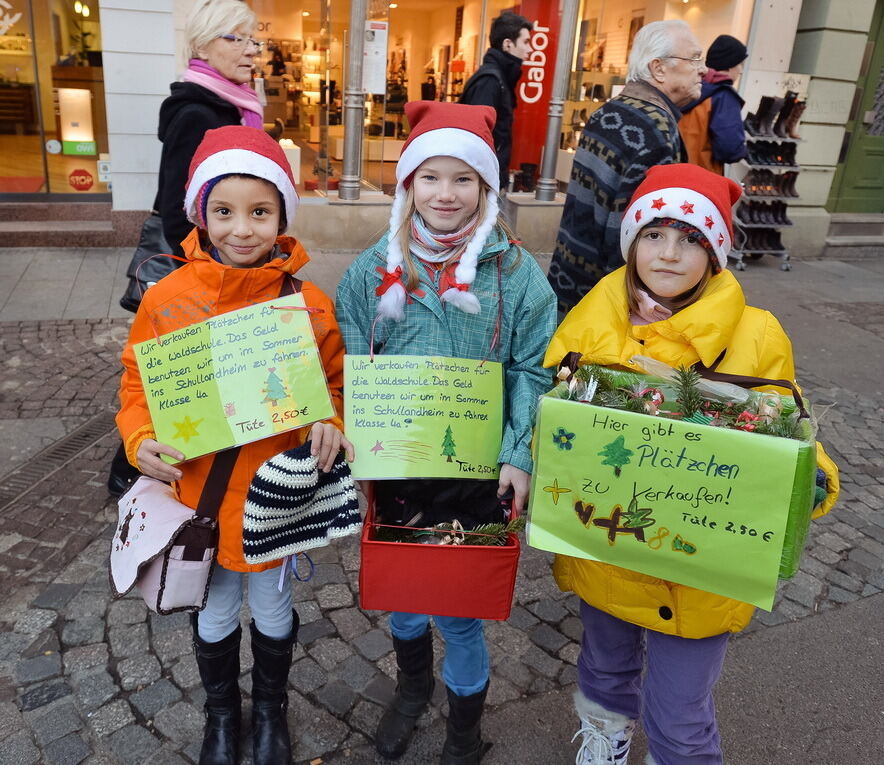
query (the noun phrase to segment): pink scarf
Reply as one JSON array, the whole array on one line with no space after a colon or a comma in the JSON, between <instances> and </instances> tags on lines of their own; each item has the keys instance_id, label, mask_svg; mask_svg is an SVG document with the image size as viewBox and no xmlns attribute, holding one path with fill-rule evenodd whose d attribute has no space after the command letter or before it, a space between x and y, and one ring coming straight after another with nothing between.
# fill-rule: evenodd
<instances>
[{"instance_id":1,"label":"pink scarf","mask_svg":"<svg viewBox=\"0 0 884 765\"><path fill-rule=\"evenodd\" d=\"M630 322L634 325L645 325L664 320L672 316L672 311L663 306L651 298L649 294L643 290L638 289L637 294L639 303L637 312L632 312L630 316Z\"/></svg>"},{"instance_id":2,"label":"pink scarf","mask_svg":"<svg viewBox=\"0 0 884 765\"><path fill-rule=\"evenodd\" d=\"M237 107L242 118L242 124L250 127L263 128L263 109L254 90L247 84L235 84L203 60L191 58L181 80L191 82L205 88Z\"/></svg>"}]
</instances>

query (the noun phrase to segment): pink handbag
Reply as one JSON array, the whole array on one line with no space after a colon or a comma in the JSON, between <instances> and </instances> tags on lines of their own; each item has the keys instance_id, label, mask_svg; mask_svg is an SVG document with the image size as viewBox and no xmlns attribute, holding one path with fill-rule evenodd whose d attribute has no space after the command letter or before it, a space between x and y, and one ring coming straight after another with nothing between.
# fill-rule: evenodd
<instances>
[{"instance_id":1,"label":"pink handbag","mask_svg":"<svg viewBox=\"0 0 884 765\"><path fill-rule=\"evenodd\" d=\"M110 560L110 581L114 597L122 597L137 585L148 607L159 614L169 614L178 611L199 611L205 607L213 569L218 540L217 514L239 451L238 447L216 454L195 511L178 501L171 486L143 475L119 501L117 528L111 543Z\"/></svg>"}]
</instances>

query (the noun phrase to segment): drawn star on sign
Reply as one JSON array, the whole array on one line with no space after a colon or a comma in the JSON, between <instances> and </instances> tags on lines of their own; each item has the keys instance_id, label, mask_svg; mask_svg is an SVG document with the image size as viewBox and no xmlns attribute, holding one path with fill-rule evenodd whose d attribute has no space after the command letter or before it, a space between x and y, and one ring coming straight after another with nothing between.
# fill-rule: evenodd
<instances>
[{"instance_id":1,"label":"drawn star on sign","mask_svg":"<svg viewBox=\"0 0 884 765\"><path fill-rule=\"evenodd\" d=\"M193 422L187 414L182 422L174 422L176 429L174 436L175 439L181 439L187 444L191 438L199 435L197 428L204 419L203 417Z\"/></svg>"},{"instance_id":2,"label":"drawn star on sign","mask_svg":"<svg viewBox=\"0 0 884 765\"><path fill-rule=\"evenodd\" d=\"M385 449L384 448L382 444L379 440L377 440L375 446L374 446L369 450L372 452L376 454L381 451Z\"/></svg>"},{"instance_id":3,"label":"drawn star on sign","mask_svg":"<svg viewBox=\"0 0 884 765\"><path fill-rule=\"evenodd\" d=\"M543 487L544 492L551 493L554 505L557 505L559 496L564 493L570 493L572 489L566 488L560 488L558 485L557 477L552 485Z\"/></svg>"}]
</instances>

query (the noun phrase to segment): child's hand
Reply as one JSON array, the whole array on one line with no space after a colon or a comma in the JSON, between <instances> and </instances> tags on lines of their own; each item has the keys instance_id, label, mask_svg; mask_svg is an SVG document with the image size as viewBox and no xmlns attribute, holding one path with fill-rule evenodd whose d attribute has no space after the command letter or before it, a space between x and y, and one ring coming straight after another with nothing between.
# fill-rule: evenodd
<instances>
[{"instance_id":1,"label":"child's hand","mask_svg":"<svg viewBox=\"0 0 884 765\"><path fill-rule=\"evenodd\" d=\"M527 501L530 488L530 473L524 471L510 464L503 464L500 469L499 484L497 495L499 498L512 489L514 497L514 507L517 514L521 515Z\"/></svg>"},{"instance_id":2,"label":"child's hand","mask_svg":"<svg viewBox=\"0 0 884 765\"><path fill-rule=\"evenodd\" d=\"M174 466L166 463L158 456L164 454L178 460L184 460L186 456L169 445L160 443L153 439L144 439L136 452L137 465L140 471L147 476L166 482L180 480L183 474L181 470Z\"/></svg>"},{"instance_id":3,"label":"child's hand","mask_svg":"<svg viewBox=\"0 0 884 765\"><path fill-rule=\"evenodd\" d=\"M317 422L312 426L310 436L312 442L311 449L311 455L318 457L320 469L324 472L329 472L332 468L338 452L343 448L348 462L352 462L355 455L353 446L338 428L328 423Z\"/></svg>"}]
</instances>

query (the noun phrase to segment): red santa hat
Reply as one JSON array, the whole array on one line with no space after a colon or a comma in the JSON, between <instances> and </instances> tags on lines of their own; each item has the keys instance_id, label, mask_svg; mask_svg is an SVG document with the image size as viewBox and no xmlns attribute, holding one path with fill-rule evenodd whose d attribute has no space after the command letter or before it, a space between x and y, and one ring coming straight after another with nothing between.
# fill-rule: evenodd
<instances>
[{"instance_id":1,"label":"red santa hat","mask_svg":"<svg viewBox=\"0 0 884 765\"><path fill-rule=\"evenodd\" d=\"M622 255L626 259L629 248L641 229L658 219L668 219L683 222L695 228L707 240L715 265L720 269L726 268L728 254L732 247L733 238L732 221L732 208L742 194L742 188L734 181L692 164L669 164L650 167L644 180L635 191L621 223L620 243Z\"/></svg>"},{"instance_id":2,"label":"red santa hat","mask_svg":"<svg viewBox=\"0 0 884 765\"><path fill-rule=\"evenodd\" d=\"M250 175L267 181L277 188L282 199L284 215L281 219L281 231L293 222L299 202L299 198L290 165L281 146L261 129L237 125L208 130L196 150L190 165L184 204L184 210L189 220L197 226L205 227L205 206L212 187L225 176L233 174Z\"/></svg>"},{"instance_id":3,"label":"red santa hat","mask_svg":"<svg viewBox=\"0 0 884 765\"><path fill-rule=\"evenodd\" d=\"M475 278L478 258L498 218L499 169L492 133L497 114L492 107L430 101L418 101L405 104L405 111L411 130L409 137L403 147L396 169L397 186L391 212L386 259L388 277L382 283L378 311L379 316L400 320L404 317L405 289L400 279L404 258L398 233L403 225L409 225L404 216L406 192L414 173L422 163L433 157L444 156L456 158L473 168L488 186L485 218L480 221L454 272L455 285L441 294L441 299L468 313L480 313L480 302L469 289Z\"/></svg>"}]
</instances>

